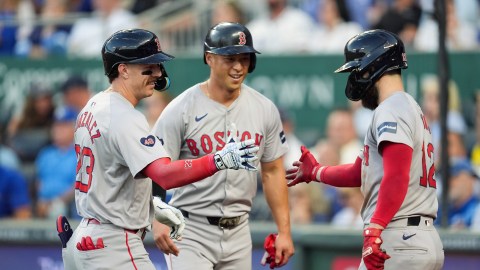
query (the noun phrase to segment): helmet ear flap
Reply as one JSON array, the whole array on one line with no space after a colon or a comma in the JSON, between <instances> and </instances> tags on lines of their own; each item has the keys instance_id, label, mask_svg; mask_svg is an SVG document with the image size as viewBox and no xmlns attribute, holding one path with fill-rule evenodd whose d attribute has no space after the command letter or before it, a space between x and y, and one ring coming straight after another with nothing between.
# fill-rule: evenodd
<instances>
[{"instance_id":1,"label":"helmet ear flap","mask_svg":"<svg viewBox=\"0 0 480 270\"><path fill-rule=\"evenodd\" d=\"M348 78L347 83L345 90L345 94L348 99L352 101L356 101L360 100L364 97L365 97L367 91L372 85L372 80L369 79L365 79L357 78L361 75L354 71L352 72L351 72Z\"/></svg>"},{"instance_id":2,"label":"helmet ear flap","mask_svg":"<svg viewBox=\"0 0 480 270\"><path fill-rule=\"evenodd\" d=\"M162 74L162 76L158 78L155 82L154 89L160 92L167 90L170 86L170 80L166 71L163 65L160 64L159 66Z\"/></svg>"},{"instance_id":3,"label":"helmet ear flap","mask_svg":"<svg viewBox=\"0 0 480 270\"><path fill-rule=\"evenodd\" d=\"M170 87L170 79L167 77L163 77L163 76L159 78L155 81L155 84L154 89L160 92L162 92L166 90Z\"/></svg>"}]
</instances>

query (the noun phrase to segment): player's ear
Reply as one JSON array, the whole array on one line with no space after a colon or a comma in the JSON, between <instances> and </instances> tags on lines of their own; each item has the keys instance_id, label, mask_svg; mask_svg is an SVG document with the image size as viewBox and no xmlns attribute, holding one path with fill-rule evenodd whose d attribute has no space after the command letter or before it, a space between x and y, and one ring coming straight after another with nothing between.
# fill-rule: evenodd
<instances>
[{"instance_id":1,"label":"player's ear","mask_svg":"<svg viewBox=\"0 0 480 270\"><path fill-rule=\"evenodd\" d=\"M213 59L213 54L206 52L205 53L205 57L206 63L210 66L211 66Z\"/></svg>"},{"instance_id":2,"label":"player's ear","mask_svg":"<svg viewBox=\"0 0 480 270\"><path fill-rule=\"evenodd\" d=\"M120 76L121 77L125 79L129 78L128 77L128 69L127 65L122 63L123 64L119 64L117 68L118 70L118 72Z\"/></svg>"}]
</instances>

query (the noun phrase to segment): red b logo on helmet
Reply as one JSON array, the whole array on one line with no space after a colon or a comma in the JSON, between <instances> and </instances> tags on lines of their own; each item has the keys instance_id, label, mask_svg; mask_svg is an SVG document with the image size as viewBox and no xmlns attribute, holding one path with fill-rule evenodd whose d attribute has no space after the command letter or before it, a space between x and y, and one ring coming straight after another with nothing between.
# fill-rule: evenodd
<instances>
[{"instance_id":1,"label":"red b logo on helmet","mask_svg":"<svg viewBox=\"0 0 480 270\"><path fill-rule=\"evenodd\" d=\"M160 53L161 49L161 46L158 38L155 38L155 41L157 45L157 49Z\"/></svg>"},{"instance_id":2,"label":"red b logo on helmet","mask_svg":"<svg viewBox=\"0 0 480 270\"><path fill-rule=\"evenodd\" d=\"M239 45L245 45L246 43L246 37L245 33L241 32L239 32Z\"/></svg>"}]
</instances>

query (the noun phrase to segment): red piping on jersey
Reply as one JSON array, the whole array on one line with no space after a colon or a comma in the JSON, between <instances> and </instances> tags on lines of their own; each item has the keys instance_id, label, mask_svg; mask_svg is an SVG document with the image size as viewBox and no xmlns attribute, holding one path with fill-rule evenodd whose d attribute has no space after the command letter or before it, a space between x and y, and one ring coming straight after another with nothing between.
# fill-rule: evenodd
<instances>
[{"instance_id":1,"label":"red piping on jersey","mask_svg":"<svg viewBox=\"0 0 480 270\"><path fill-rule=\"evenodd\" d=\"M126 244L130 258L132 263L135 270L139 270L137 268L131 252L128 242L128 234L129 233L125 232L126 240Z\"/></svg>"},{"instance_id":2,"label":"red piping on jersey","mask_svg":"<svg viewBox=\"0 0 480 270\"><path fill-rule=\"evenodd\" d=\"M161 158L154 161L145 167L142 172L146 176L152 179L156 183L166 190L173 188L180 187L201 180L214 174L218 170L213 159L213 154L210 154L197 159L179 160L171 162L169 158Z\"/></svg>"},{"instance_id":3,"label":"red piping on jersey","mask_svg":"<svg viewBox=\"0 0 480 270\"><path fill-rule=\"evenodd\" d=\"M359 156L354 163L350 164L346 164L334 166L326 166L321 172L320 178L323 183L333 186L340 187L360 187L361 183L361 168L362 160Z\"/></svg>"},{"instance_id":4,"label":"red piping on jersey","mask_svg":"<svg viewBox=\"0 0 480 270\"><path fill-rule=\"evenodd\" d=\"M409 174L411 166L413 150L411 147L401 143L384 142L381 144L383 156L384 175L381 181L380 185L377 205L370 223L377 223L385 228L398 211L403 203L407 193L410 178Z\"/></svg>"}]
</instances>

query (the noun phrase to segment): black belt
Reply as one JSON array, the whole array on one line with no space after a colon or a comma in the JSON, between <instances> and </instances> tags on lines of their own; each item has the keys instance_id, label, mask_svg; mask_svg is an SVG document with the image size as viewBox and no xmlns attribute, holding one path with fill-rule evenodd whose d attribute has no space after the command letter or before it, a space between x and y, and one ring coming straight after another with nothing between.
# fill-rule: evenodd
<instances>
[{"instance_id":1,"label":"black belt","mask_svg":"<svg viewBox=\"0 0 480 270\"><path fill-rule=\"evenodd\" d=\"M214 225L217 226L222 229L232 229L239 225L240 223L241 216L234 217L230 217L210 216L206 216L206 218L210 225ZM180 210L185 218L189 218L190 214L190 213L184 210Z\"/></svg>"},{"instance_id":2,"label":"black belt","mask_svg":"<svg viewBox=\"0 0 480 270\"><path fill-rule=\"evenodd\" d=\"M421 216L411 216L413 217L408 217L407 222L407 226L417 226L419 225L421 220Z\"/></svg>"}]
</instances>

